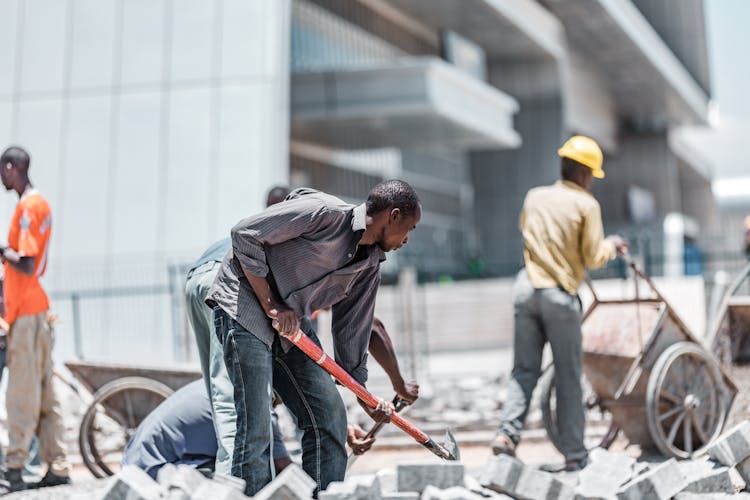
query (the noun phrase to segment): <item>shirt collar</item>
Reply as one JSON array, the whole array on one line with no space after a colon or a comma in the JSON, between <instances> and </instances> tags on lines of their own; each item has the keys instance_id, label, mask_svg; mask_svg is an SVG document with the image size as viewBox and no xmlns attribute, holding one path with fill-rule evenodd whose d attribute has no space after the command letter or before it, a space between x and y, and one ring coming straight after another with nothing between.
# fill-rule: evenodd
<instances>
[{"instance_id":1,"label":"shirt collar","mask_svg":"<svg viewBox=\"0 0 750 500\"><path fill-rule=\"evenodd\" d=\"M31 186L27 186L20 198L19 201L22 201L29 196L30 196L38 192L37 189Z\"/></svg>"},{"instance_id":2,"label":"shirt collar","mask_svg":"<svg viewBox=\"0 0 750 500\"><path fill-rule=\"evenodd\" d=\"M366 204L362 203L353 209L353 216L351 224L353 232L366 230Z\"/></svg>"},{"instance_id":3,"label":"shirt collar","mask_svg":"<svg viewBox=\"0 0 750 500\"><path fill-rule=\"evenodd\" d=\"M565 180L558 180L556 184L587 193L589 193L587 190L575 183L571 181Z\"/></svg>"}]
</instances>

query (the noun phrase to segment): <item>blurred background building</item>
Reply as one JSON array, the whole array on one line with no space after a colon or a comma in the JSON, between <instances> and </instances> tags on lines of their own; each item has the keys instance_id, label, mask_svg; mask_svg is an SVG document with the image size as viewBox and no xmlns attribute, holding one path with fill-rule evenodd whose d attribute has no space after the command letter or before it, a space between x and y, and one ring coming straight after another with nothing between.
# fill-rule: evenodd
<instances>
[{"instance_id":1,"label":"blurred background building","mask_svg":"<svg viewBox=\"0 0 750 500\"><path fill-rule=\"evenodd\" d=\"M593 189L602 202L605 230L626 235L651 274L675 276L704 273L716 254L740 262L740 248L733 248L711 187L711 165L675 129L685 125L707 126L712 87L703 0L179 0L4 0L0 8L6 27L0 34L0 137L3 143L20 143L32 153L31 178L52 204L54 217L52 254L46 282L69 335L68 351L113 356L137 342L156 360L166 352L179 359L190 349L179 295L186 266L242 217L262 208L266 189L276 183L311 186L355 202L363 199L372 185L385 178L401 177L416 186L424 205L424 218L407 247L388 258L384 281L394 283L400 270L414 268L420 282L510 276L520 267L522 244L516 221L527 189L552 182L560 176L556 149L572 133L591 135L604 147L607 178ZM6 231L16 199L9 194L0 201L0 231Z\"/></svg>"}]
</instances>

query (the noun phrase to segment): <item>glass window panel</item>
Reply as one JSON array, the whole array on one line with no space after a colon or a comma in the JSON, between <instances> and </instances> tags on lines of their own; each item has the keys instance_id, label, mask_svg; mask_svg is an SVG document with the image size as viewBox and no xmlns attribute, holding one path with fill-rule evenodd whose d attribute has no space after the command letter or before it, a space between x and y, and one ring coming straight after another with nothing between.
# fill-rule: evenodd
<instances>
[{"instance_id":1,"label":"glass window panel","mask_svg":"<svg viewBox=\"0 0 750 500\"><path fill-rule=\"evenodd\" d=\"M17 28L18 8L19 7L18 0L5 0L0 2L0 18L5 21L3 27L0 31L0 61L4 62L3 67L3 71L0 71L0 96L10 94L13 90L14 77L15 73Z\"/></svg>"},{"instance_id":2,"label":"glass window panel","mask_svg":"<svg viewBox=\"0 0 750 500\"><path fill-rule=\"evenodd\" d=\"M223 5L222 58L222 68L221 73L223 77L257 75L263 73L263 63L266 53L270 48L265 41L265 34L268 30L267 26L272 22L267 13L268 9L263 7L268 4L268 0L262 1L226 0Z\"/></svg>"},{"instance_id":3,"label":"glass window panel","mask_svg":"<svg viewBox=\"0 0 750 500\"><path fill-rule=\"evenodd\" d=\"M123 2L123 24L122 81L123 85L150 83L157 84L162 80L162 58L164 31L164 0L128 0Z\"/></svg>"},{"instance_id":4,"label":"glass window panel","mask_svg":"<svg viewBox=\"0 0 750 500\"><path fill-rule=\"evenodd\" d=\"M159 168L160 114L161 94L157 92L125 94L120 96L114 186L115 184L114 201L112 254L117 255L140 253L148 254L157 251L157 220L156 216L159 194L156 180Z\"/></svg>"},{"instance_id":5,"label":"glass window panel","mask_svg":"<svg viewBox=\"0 0 750 500\"><path fill-rule=\"evenodd\" d=\"M166 252L184 250L199 250L209 243L207 236L208 215L215 208L208 206L208 195L209 177L212 166L210 146L210 130L211 124L210 107L211 89L193 89L171 92L170 115L169 151L167 177L162 196L166 196L166 208L163 240Z\"/></svg>"},{"instance_id":6,"label":"glass window panel","mask_svg":"<svg viewBox=\"0 0 750 500\"><path fill-rule=\"evenodd\" d=\"M111 201L107 197L109 151L110 141L110 97L88 97L70 99L66 151L65 170L60 180L65 190L58 218L58 231L62 236L58 250L64 256L100 256L106 254L107 216L111 208Z\"/></svg>"},{"instance_id":7,"label":"glass window panel","mask_svg":"<svg viewBox=\"0 0 750 500\"><path fill-rule=\"evenodd\" d=\"M217 187L218 211L216 218L216 230L225 235L238 220L264 207L266 190L274 184L287 182L287 157L280 160L278 155L286 150L286 139L278 128L274 127L272 119L275 112L265 107L272 107L274 89L267 82L239 87L227 88L222 92L221 113L220 156L216 170L218 177Z\"/></svg>"},{"instance_id":8,"label":"glass window panel","mask_svg":"<svg viewBox=\"0 0 750 500\"><path fill-rule=\"evenodd\" d=\"M173 4L172 69L171 76L172 80L186 80L204 78L209 78L212 74L212 66L214 19L214 2L208 2L204 0L182 0Z\"/></svg>"},{"instance_id":9,"label":"glass window panel","mask_svg":"<svg viewBox=\"0 0 750 500\"><path fill-rule=\"evenodd\" d=\"M23 92L62 90L63 82L63 71L66 27L69 3L65 1L53 0L27 0L24 4L25 8L23 30L24 28L22 71L21 85Z\"/></svg>"},{"instance_id":10,"label":"glass window panel","mask_svg":"<svg viewBox=\"0 0 750 500\"><path fill-rule=\"evenodd\" d=\"M115 0L75 0L72 5L73 20L71 85L75 88L86 87L109 86L111 82L113 61L115 24Z\"/></svg>"}]
</instances>

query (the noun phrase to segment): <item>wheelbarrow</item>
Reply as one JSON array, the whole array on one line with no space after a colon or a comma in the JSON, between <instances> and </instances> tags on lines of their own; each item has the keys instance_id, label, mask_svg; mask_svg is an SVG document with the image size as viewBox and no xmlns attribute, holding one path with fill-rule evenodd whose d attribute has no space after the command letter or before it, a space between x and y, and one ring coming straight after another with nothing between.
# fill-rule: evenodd
<instances>
[{"instance_id":1,"label":"wheelbarrow","mask_svg":"<svg viewBox=\"0 0 750 500\"><path fill-rule=\"evenodd\" d=\"M699 455L720 435L737 392L736 387L710 352L703 347L652 282L635 263L626 260L634 275L636 293L633 299L600 300L590 281L593 301L582 317L583 370L589 394L583 396L588 408L597 407L611 416L611 425L600 446L608 447L620 431L630 442L645 448L655 448L667 457L688 458ZM552 441L559 449L559 436L554 408L554 368L550 365L541 381L541 404L545 426ZM639 283L644 283L651 293L646 297L640 297Z\"/></svg>"},{"instance_id":2,"label":"wheelbarrow","mask_svg":"<svg viewBox=\"0 0 750 500\"><path fill-rule=\"evenodd\" d=\"M93 396L83 415L79 431L78 441L82 460L91 473L97 478L101 478L113 475L119 466L122 452L138 426L152 410L179 388L201 377L200 371L101 363L77 360L64 363L74 376Z\"/></svg>"},{"instance_id":3,"label":"wheelbarrow","mask_svg":"<svg viewBox=\"0 0 750 500\"><path fill-rule=\"evenodd\" d=\"M750 287L742 287L746 283L750 285L750 264L748 264L729 287L723 299L715 320L709 330L706 342L711 346L711 350L720 362L724 365L750 363Z\"/></svg>"}]
</instances>

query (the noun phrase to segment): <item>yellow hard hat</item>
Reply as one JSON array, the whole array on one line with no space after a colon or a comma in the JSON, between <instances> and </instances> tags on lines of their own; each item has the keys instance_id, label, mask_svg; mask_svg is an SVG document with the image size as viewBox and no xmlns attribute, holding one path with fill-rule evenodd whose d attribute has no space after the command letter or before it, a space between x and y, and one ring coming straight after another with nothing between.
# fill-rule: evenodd
<instances>
[{"instance_id":1,"label":"yellow hard hat","mask_svg":"<svg viewBox=\"0 0 750 500\"><path fill-rule=\"evenodd\" d=\"M558 151L559 156L571 159L588 167L593 171L593 176L600 179L606 177L602 168L603 160L603 154L596 141L586 136L576 135L567 140Z\"/></svg>"}]
</instances>

